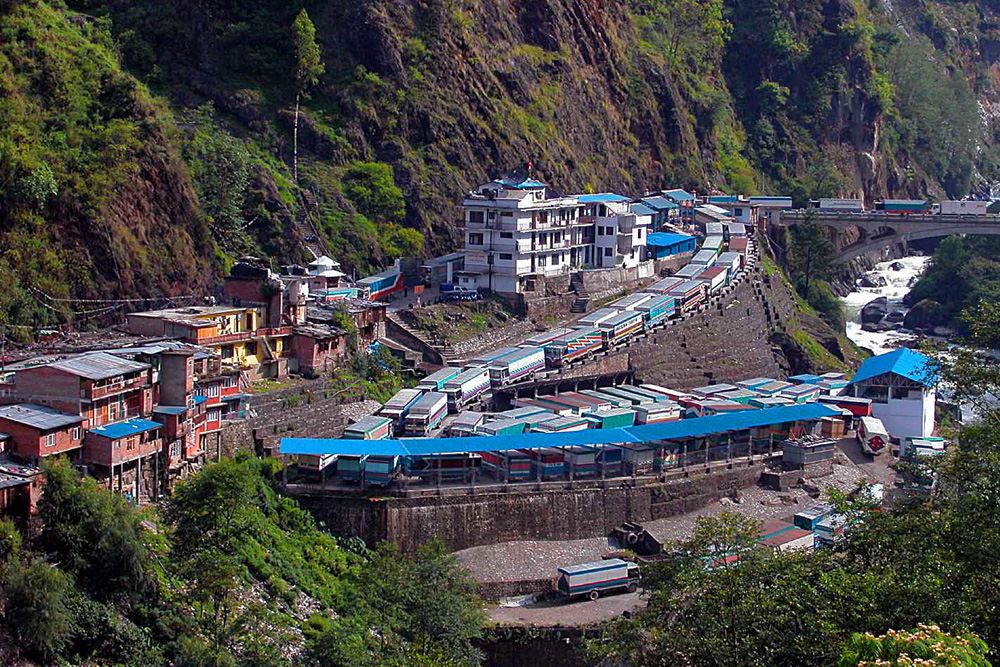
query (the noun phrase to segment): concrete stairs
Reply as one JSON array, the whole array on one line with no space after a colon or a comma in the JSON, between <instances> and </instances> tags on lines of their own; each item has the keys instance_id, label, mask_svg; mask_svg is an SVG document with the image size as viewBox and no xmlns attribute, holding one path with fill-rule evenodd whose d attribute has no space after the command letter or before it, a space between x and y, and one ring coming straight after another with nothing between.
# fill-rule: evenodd
<instances>
[{"instance_id":1,"label":"concrete stairs","mask_svg":"<svg viewBox=\"0 0 1000 667\"><path fill-rule=\"evenodd\" d=\"M311 217L317 208L317 204L314 196L310 190L302 190L302 196L303 204L299 209L295 216L294 225L295 229L304 240L304 245L314 258L316 258L324 254L324 249L320 241L318 232L311 220ZM307 240L315 237L316 241Z\"/></svg>"},{"instance_id":2,"label":"concrete stairs","mask_svg":"<svg viewBox=\"0 0 1000 667\"><path fill-rule=\"evenodd\" d=\"M431 340L427 333L409 325L397 313L389 312L387 316L386 337L398 344L412 351L420 353L423 361L433 364L444 364L448 346L437 341Z\"/></svg>"},{"instance_id":3,"label":"concrete stairs","mask_svg":"<svg viewBox=\"0 0 1000 667\"><path fill-rule=\"evenodd\" d=\"M584 285L583 279L581 274L578 272L572 275L570 281L569 288L571 292L575 292L577 296L572 305L570 311L573 314L586 314L590 301L590 296Z\"/></svg>"}]
</instances>

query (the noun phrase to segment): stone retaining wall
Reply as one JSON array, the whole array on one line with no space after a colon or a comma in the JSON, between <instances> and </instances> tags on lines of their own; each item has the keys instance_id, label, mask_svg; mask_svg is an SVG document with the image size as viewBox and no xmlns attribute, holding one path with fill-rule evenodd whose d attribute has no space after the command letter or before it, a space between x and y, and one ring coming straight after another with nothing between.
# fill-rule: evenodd
<instances>
[{"instance_id":1,"label":"stone retaining wall","mask_svg":"<svg viewBox=\"0 0 1000 667\"><path fill-rule=\"evenodd\" d=\"M735 462L728 466L709 469L691 469L686 475L664 483L634 482L628 479L609 481L606 487L592 481L583 488L568 488L569 484L547 484L541 490L533 484L470 490L465 488L449 489L449 495L427 495L419 497L358 497L307 486L291 486L286 492L294 497L335 535L359 536L370 545L386 540L394 542L406 553L412 553L417 547L433 538L441 538L453 550L517 540L569 540L605 535L624 521L643 522L689 512L702 508L738 490L756 485L764 466Z\"/></svg>"}]
</instances>

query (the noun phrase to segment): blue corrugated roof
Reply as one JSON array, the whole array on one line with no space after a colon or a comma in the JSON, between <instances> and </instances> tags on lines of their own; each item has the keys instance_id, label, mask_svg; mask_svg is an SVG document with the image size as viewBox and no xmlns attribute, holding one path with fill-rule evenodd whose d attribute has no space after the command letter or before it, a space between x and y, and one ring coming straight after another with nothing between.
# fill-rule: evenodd
<instances>
[{"instance_id":1,"label":"blue corrugated roof","mask_svg":"<svg viewBox=\"0 0 1000 667\"><path fill-rule=\"evenodd\" d=\"M676 201L690 201L695 199L694 195L685 191L682 189L673 189L661 191L664 195Z\"/></svg>"},{"instance_id":2,"label":"blue corrugated roof","mask_svg":"<svg viewBox=\"0 0 1000 667\"><path fill-rule=\"evenodd\" d=\"M719 196L708 196L708 203L714 204L723 203L735 204L739 202L738 196L724 195Z\"/></svg>"},{"instance_id":3,"label":"blue corrugated roof","mask_svg":"<svg viewBox=\"0 0 1000 667\"><path fill-rule=\"evenodd\" d=\"M140 418L139 418L90 429L89 432L112 439L117 439L156 429L164 426L158 422Z\"/></svg>"},{"instance_id":4,"label":"blue corrugated roof","mask_svg":"<svg viewBox=\"0 0 1000 667\"><path fill-rule=\"evenodd\" d=\"M663 197L655 196L651 197L644 197L641 201L645 204L655 209L660 210L675 209L680 207L677 204Z\"/></svg>"},{"instance_id":5,"label":"blue corrugated roof","mask_svg":"<svg viewBox=\"0 0 1000 667\"><path fill-rule=\"evenodd\" d=\"M199 405L207 401L208 399L207 397L199 395L195 395L194 394L193 399L195 405Z\"/></svg>"},{"instance_id":6,"label":"blue corrugated roof","mask_svg":"<svg viewBox=\"0 0 1000 667\"><path fill-rule=\"evenodd\" d=\"M625 196L613 193L599 193L593 194L578 195L577 200L583 203L594 203L617 202L625 202L630 201L630 198Z\"/></svg>"},{"instance_id":7,"label":"blue corrugated roof","mask_svg":"<svg viewBox=\"0 0 1000 667\"><path fill-rule=\"evenodd\" d=\"M648 235L647 240L647 245L658 246L669 246L684 242L693 239L694 237L684 234L660 232L656 232Z\"/></svg>"},{"instance_id":8,"label":"blue corrugated roof","mask_svg":"<svg viewBox=\"0 0 1000 667\"><path fill-rule=\"evenodd\" d=\"M935 384L938 375L935 362L927 356L913 351L908 348L900 348L892 352L870 358L864 361L858 371L851 380L851 385L890 372L927 386Z\"/></svg>"},{"instance_id":9,"label":"blue corrugated roof","mask_svg":"<svg viewBox=\"0 0 1000 667\"><path fill-rule=\"evenodd\" d=\"M656 424L609 429L592 429L551 434L538 433L504 436L478 436L459 438L415 438L396 440L358 441L354 440L311 438L282 438L280 446L280 454L345 455L371 454L395 456L445 454L481 451L498 451L581 445L608 445L620 443L682 439L801 420L816 419L840 414L839 410L820 403L811 402L794 405L744 411Z\"/></svg>"},{"instance_id":10,"label":"blue corrugated roof","mask_svg":"<svg viewBox=\"0 0 1000 667\"><path fill-rule=\"evenodd\" d=\"M630 211L634 214L639 215L647 215L651 216L656 214L655 210L643 204L639 203L634 203L629 206Z\"/></svg>"}]
</instances>

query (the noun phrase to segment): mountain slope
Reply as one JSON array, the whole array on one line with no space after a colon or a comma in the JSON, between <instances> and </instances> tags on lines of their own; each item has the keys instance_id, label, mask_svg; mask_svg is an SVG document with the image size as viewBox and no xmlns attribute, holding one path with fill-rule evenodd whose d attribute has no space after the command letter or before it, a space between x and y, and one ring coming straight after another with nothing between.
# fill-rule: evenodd
<instances>
[{"instance_id":1,"label":"mountain slope","mask_svg":"<svg viewBox=\"0 0 1000 667\"><path fill-rule=\"evenodd\" d=\"M20 3L0 11L9 36L0 50L13 65L3 84L15 102L4 100L4 174L18 173L23 185L6 189L2 272L19 285L17 303L0 305L20 320L44 321L49 311L26 295L35 287L55 297L136 293L145 296L199 289L233 258L252 253L285 262L307 259L294 219L306 206L327 248L350 269L369 271L402 254L443 252L461 246L457 201L473 185L506 169L532 164L536 175L567 191L616 190L633 193L663 187L792 193L798 203L816 196L959 196L1000 174L1000 160L992 157L1000 46L996 9L988 2L817 0L462 0L253 1L69 0L72 11L40 3ZM326 71L302 105L299 183L292 178L294 63L290 25L304 7L315 24ZM117 63L166 101L156 106ZM58 183L52 195L46 166Z\"/></svg>"},{"instance_id":2,"label":"mountain slope","mask_svg":"<svg viewBox=\"0 0 1000 667\"><path fill-rule=\"evenodd\" d=\"M0 323L40 326L56 321L56 312L68 309L62 299L77 297L96 299L140 295L189 293L209 287L215 273L211 243L185 168L166 142L166 130L150 97L119 66L113 54L111 37L104 22L71 15L41 2L14 4L0 13L0 279L6 285L0 300ZM95 310L94 304L77 310Z\"/></svg>"}]
</instances>

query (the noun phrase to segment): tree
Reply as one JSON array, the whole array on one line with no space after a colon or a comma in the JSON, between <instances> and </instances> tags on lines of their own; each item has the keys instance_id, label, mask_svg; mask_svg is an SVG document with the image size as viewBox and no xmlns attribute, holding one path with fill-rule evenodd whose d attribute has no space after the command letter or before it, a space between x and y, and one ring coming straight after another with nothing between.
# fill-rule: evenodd
<instances>
[{"instance_id":1,"label":"tree","mask_svg":"<svg viewBox=\"0 0 1000 667\"><path fill-rule=\"evenodd\" d=\"M943 632L937 625L920 624L915 630L895 632L891 630L884 635L854 634L845 646L837 667L864 667L868 665L883 665L887 667L911 667L917 665L928 667L990 667L991 663L987 659L988 648L986 643L974 634L956 635Z\"/></svg>"},{"instance_id":2,"label":"tree","mask_svg":"<svg viewBox=\"0 0 1000 667\"><path fill-rule=\"evenodd\" d=\"M788 262L794 272L799 274L804 278L805 296L809 297L812 278L825 278L834 261L835 246L826 235L822 227L816 223L813 217L813 209L807 209L805 220L792 228L792 242L789 252Z\"/></svg>"},{"instance_id":3,"label":"tree","mask_svg":"<svg viewBox=\"0 0 1000 667\"><path fill-rule=\"evenodd\" d=\"M401 189L395 184L392 167L386 163L352 161L345 170L341 179L346 196L359 212L375 223L383 224L400 222L405 214L405 201Z\"/></svg>"},{"instance_id":4,"label":"tree","mask_svg":"<svg viewBox=\"0 0 1000 667\"><path fill-rule=\"evenodd\" d=\"M13 631L15 641L29 653L51 662L70 644L74 630L73 618L68 608L72 587L70 578L60 570L52 567L40 559L35 559L27 564L15 563L0 588L2 593L4 616Z\"/></svg>"},{"instance_id":5,"label":"tree","mask_svg":"<svg viewBox=\"0 0 1000 667\"><path fill-rule=\"evenodd\" d=\"M301 9L292 26L293 36L293 44L296 66L295 86L296 94L294 127L293 132L293 174L295 182L298 183L298 145L297 141L300 109L300 99L308 94L308 89L317 84L320 76L324 73L325 67L322 61L319 47L315 40L315 28L305 9Z\"/></svg>"}]
</instances>

